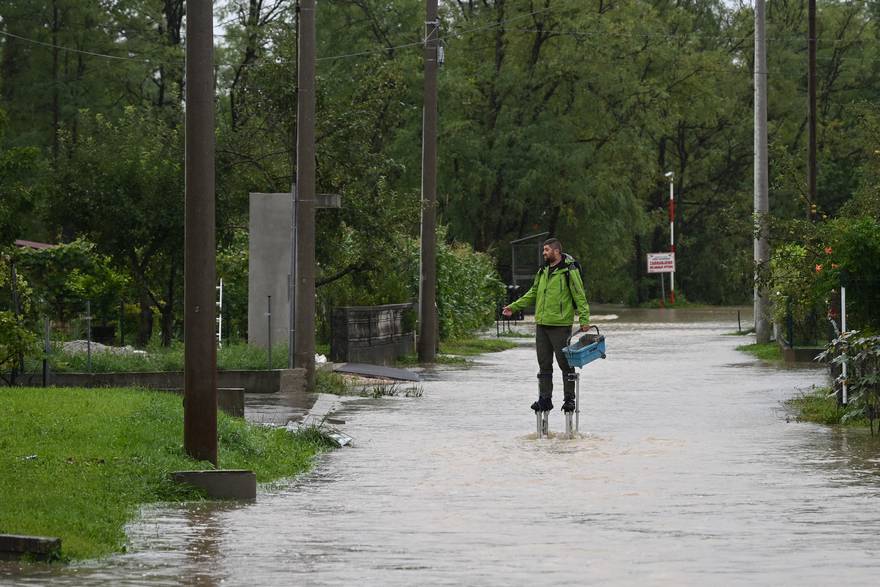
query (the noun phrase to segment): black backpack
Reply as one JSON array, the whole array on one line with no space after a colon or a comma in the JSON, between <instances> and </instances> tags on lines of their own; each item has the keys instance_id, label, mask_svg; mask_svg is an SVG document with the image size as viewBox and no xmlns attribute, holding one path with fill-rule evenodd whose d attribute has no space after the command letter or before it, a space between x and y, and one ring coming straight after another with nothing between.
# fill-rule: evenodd
<instances>
[{"instance_id":1,"label":"black backpack","mask_svg":"<svg viewBox=\"0 0 880 587\"><path fill-rule=\"evenodd\" d=\"M569 270L565 275L568 288L571 295L572 302L576 309L576 305L571 287L571 281L570 275L571 271L578 271L585 291L586 293L586 281L583 269L579 263L579 262L571 258L571 263L568 264Z\"/></svg>"}]
</instances>

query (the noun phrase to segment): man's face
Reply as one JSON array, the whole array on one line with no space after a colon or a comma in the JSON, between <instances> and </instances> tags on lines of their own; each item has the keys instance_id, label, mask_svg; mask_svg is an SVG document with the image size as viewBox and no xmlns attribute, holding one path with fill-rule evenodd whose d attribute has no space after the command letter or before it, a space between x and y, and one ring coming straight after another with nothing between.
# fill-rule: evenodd
<instances>
[{"instance_id":1,"label":"man's face","mask_svg":"<svg viewBox=\"0 0 880 587\"><path fill-rule=\"evenodd\" d=\"M554 248L549 245L543 245L543 256L546 262L551 265L557 262L561 257L560 251Z\"/></svg>"}]
</instances>

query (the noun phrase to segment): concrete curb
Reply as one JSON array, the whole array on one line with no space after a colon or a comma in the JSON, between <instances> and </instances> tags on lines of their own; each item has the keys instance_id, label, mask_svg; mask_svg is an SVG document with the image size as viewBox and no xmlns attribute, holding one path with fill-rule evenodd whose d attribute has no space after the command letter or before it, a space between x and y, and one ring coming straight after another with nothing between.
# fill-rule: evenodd
<instances>
[{"instance_id":1,"label":"concrete curb","mask_svg":"<svg viewBox=\"0 0 880 587\"><path fill-rule=\"evenodd\" d=\"M57 558L61 549L61 538L8 534L0 534L0 560L19 560L26 557L36 560L45 561Z\"/></svg>"},{"instance_id":2,"label":"concrete curb","mask_svg":"<svg viewBox=\"0 0 880 587\"><path fill-rule=\"evenodd\" d=\"M188 484L205 490L208 496L213 499L256 500L257 490L256 477L254 471L244 470L205 470L203 471L178 471L171 474L172 480L178 483Z\"/></svg>"}]
</instances>

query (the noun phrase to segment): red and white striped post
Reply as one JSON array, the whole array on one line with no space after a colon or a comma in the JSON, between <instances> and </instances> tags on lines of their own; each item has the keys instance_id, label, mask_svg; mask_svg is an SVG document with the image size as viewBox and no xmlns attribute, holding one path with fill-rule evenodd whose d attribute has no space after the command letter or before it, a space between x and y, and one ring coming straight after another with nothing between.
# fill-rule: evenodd
<instances>
[{"instance_id":1,"label":"red and white striped post","mask_svg":"<svg viewBox=\"0 0 880 587\"><path fill-rule=\"evenodd\" d=\"M669 214L670 236L670 252L675 253L674 234L674 220L675 216L674 207L674 172L671 171L664 174L669 180ZM670 296L669 300L671 304L675 304L674 269L670 274Z\"/></svg>"}]
</instances>

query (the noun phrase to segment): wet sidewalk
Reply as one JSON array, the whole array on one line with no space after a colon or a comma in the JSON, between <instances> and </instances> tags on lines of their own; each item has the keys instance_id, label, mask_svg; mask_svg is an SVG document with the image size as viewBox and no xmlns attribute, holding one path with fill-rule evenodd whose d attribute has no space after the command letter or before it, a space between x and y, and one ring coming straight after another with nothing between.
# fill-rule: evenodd
<instances>
[{"instance_id":1,"label":"wet sidewalk","mask_svg":"<svg viewBox=\"0 0 880 587\"><path fill-rule=\"evenodd\" d=\"M880 547L874 535L878 522L878 444L861 431L836 431L816 425L788 422L781 401L826 379L823 369L771 367L733 349L750 340L724 334L736 330L735 312L690 320L685 312L673 322L648 321L635 314L604 324L609 356L582 369L582 439L534 440L534 415L528 409L536 390L534 348L528 345L478 358L480 363L468 370L425 372L423 398L345 399L336 413L356 445L324 455L310 474L262 492L255 504L152 507L130 528L131 552L78 567L0 579L13 584L202 585L591 585L750 585L866 583L880 571ZM551 429L561 430L563 418L558 410L551 415ZM555 401L560 404L561 382L557 373Z\"/></svg>"}]
</instances>

